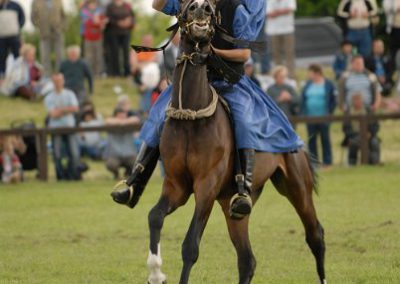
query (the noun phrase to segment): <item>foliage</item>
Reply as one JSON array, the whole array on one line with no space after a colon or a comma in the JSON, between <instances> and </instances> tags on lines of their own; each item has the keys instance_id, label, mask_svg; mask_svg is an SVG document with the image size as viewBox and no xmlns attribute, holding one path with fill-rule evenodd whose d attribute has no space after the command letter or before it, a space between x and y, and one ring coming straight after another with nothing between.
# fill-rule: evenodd
<instances>
[{"instance_id":1,"label":"foliage","mask_svg":"<svg viewBox=\"0 0 400 284\"><path fill-rule=\"evenodd\" d=\"M124 206L114 204L108 194L112 186L111 175L107 174L82 183L41 183L31 180L19 186L0 186L0 283L144 283L148 274L146 264L148 249L148 235L147 214L160 195L161 179L157 177L151 181L137 208L131 210ZM399 165L382 167L338 168L321 174L321 193L315 199L319 217L325 229L327 247L326 266L328 283L397 283L400 278L399 229L398 217L400 215L398 181ZM267 186L251 216L250 234L253 248L258 262L253 284L276 283L315 283L316 276L314 260L304 240L303 227L292 206L270 186ZM216 203L200 247L200 257L192 272L190 283L237 283L236 257L228 235L220 208ZM177 283L182 264L180 249L194 209L192 197L189 203L166 219L162 235L163 270L169 276L168 283Z\"/></svg>"},{"instance_id":2,"label":"foliage","mask_svg":"<svg viewBox=\"0 0 400 284\"><path fill-rule=\"evenodd\" d=\"M138 11L136 11L135 14L137 18L137 24L132 34L132 43L137 44L141 44L141 37L146 34L150 34L153 36L155 45L157 45L167 38L168 38L169 34L166 30L171 24L171 17L164 15L160 13L156 13L152 15L143 15Z\"/></svg>"},{"instance_id":3,"label":"foliage","mask_svg":"<svg viewBox=\"0 0 400 284\"><path fill-rule=\"evenodd\" d=\"M298 9L297 12L297 16L330 16L332 17L336 15L336 12L339 2L338 0L297 0L297 5Z\"/></svg>"}]
</instances>

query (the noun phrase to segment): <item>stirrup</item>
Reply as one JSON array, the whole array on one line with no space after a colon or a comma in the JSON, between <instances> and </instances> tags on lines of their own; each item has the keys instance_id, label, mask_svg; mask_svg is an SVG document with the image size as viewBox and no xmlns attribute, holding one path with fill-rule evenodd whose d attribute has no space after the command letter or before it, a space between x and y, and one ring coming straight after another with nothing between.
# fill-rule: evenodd
<instances>
[{"instance_id":1,"label":"stirrup","mask_svg":"<svg viewBox=\"0 0 400 284\"><path fill-rule=\"evenodd\" d=\"M231 218L236 219L243 219L243 218L251 213L251 210L253 205L252 200L250 195L245 193L237 193L231 198L230 205L229 213ZM236 211L232 210L232 207L238 200L243 200L248 203L249 208L248 212L234 212Z\"/></svg>"},{"instance_id":2,"label":"stirrup","mask_svg":"<svg viewBox=\"0 0 400 284\"><path fill-rule=\"evenodd\" d=\"M125 189L128 189L129 191L129 197L125 205L128 205L131 201L134 195L134 190L133 186L128 186L127 188L127 180L121 180L114 186L112 191L115 192L120 192Z\"/></svg>"}]
</instances>

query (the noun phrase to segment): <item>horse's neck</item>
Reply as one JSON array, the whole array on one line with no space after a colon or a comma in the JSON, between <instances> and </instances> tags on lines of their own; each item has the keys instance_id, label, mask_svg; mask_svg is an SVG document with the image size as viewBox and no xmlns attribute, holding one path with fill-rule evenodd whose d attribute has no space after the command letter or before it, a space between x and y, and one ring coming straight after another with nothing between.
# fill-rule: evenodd
<instances>
[{"instance_id":1,"label":"horse's neck","mask_svg":"<svg viewBox=\"0 0 400 284\"><path fill-rule=\"evenodd\" d=\"M211 98L209 85L207 75L207 67L205 64L197 65L192 65L188 60L186 63L182 63L177 66L175 70L173 81L172 108L179 108L180 93L181 95L182 108L185 109L197 110L205 108L210 104ZM192 47L181 44L181 53L190 54L195 50Z\"/></svg>"}]
</instances>

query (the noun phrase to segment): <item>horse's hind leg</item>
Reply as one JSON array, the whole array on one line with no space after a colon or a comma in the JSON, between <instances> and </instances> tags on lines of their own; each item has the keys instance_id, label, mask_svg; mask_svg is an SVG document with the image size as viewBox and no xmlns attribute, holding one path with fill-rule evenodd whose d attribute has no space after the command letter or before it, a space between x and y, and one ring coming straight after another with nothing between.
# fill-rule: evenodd
<instances>
[{"instance_id":1,"label":"horse's hind leg","mask_svg":"<svg viewBox=\"0 0 400 284\"><path fill-rule=\"evenodd\" d=\"M324 265L325 252L324 231L317 218L315 208L313 202L312 195L314 183L313 180L313 176L310 165L304 152L300 152L297 154L289 154L285 155L286 175L282 170L278 169L271 178L274 185L281 194L285 195L295 208L304 226L306 235L306 241L312 252L316 260L317 271L320 283L326 283Z\"/></svg>"},{"instance_id":2,"label":"horse's hind leg","mask_svg":"<svg viewBox=\"0 0 400 284\"><path fill-rule=\"evenodd\" d=\"M196 202L194 215L182 246L182 251L183 267L179 284L188 284L190 272L193 266L197 261L199 254L199 245L206 225L213 207L214 202L216 198L216 185L217 177L209 177L208 179L194 184L195 203Z\"/></svg>"},{"instance_id":3,"label":"horse's hind leg","mask_svg":"<svg viewBox=\"0 0 400 284\"><path fill-rule=\"evenodd\" d=\"M187 202L189 195L185 191L174 189L171 183L166 180L164 180L163 191L157 204L152 209L149 214L148 218L150 233L150 251L147 263L150 273L148 280L148 283L153 284L159 284L166 283L166 276L161 271L162 262L160 248L160 242L161 230L166 216L171 213L179 207Z\"/></svg>"},{"instance_id":4,"label":"horse's hind leg","mask_svg":"<svg viewBox=\"0 0 400 284\"><path fill-rule=\"evenodd\" d=\"M239 284L246 284L250 283L253 277L256 265L256 261L251 248L248 231L249 215L240 220L235 220L230 217L229 210L230 206L229 204L229 200L221 200L220 204L225 215L226 220L231 240L236 250L238 259L239 277Z\"/></svg>"}]
</instances>

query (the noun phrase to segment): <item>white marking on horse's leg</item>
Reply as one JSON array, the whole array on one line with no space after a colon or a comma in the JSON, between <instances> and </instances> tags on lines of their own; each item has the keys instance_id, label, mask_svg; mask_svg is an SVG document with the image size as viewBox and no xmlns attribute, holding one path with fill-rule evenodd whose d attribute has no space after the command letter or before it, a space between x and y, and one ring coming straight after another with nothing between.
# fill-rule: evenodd
<instances>
[{"instance_id":1,"label":"white marking on horse's leg","mask_svg":"<svg viewBox=\"0 0 400 284\"><path fill-rule=\"evenodd\" d=\"M162 261L160 248L160 244L158 244L157 255L153 254L150 250L149 255L147 261L148 268L150 272L150 274L148 278L148 283L153 284L161 284L166 281L166 275L161 272Z\"/></svg>"},{"instance_id":2,"label":"white marking on horse's leg","mask_svg":"<svg viewBox=\"0 0 400 284\"><path fill-rule=\"evenodd\" d=\"M327 284L327 280L325 279L321 282L318 276L317 280L317 284Z\"/></svg>"}]
</instances>

